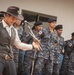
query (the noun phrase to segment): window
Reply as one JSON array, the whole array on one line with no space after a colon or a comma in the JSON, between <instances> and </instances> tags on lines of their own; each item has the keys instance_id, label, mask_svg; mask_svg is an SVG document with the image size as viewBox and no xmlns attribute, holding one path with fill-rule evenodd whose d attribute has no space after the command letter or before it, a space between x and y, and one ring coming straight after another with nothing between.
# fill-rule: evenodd
<instances>
[{"instance_id":1,"label":"window","mask_svg":"<svg viewBox=\"0 0 74 75\"><path fill-rule=\"evenodd\" d=\"M26 20L31 24L31 28L35 22L36 21L40 20L41 21L43 22L43 27L47 27L48 25L48 19L51 17L58 18L55 16L53 16L40 13L31 11L25 10L23 8L22 13L23 17L24 15L24 20ZM25 25L25 30L26 32L29 31L27 25Z\"/></svg>"}]
</instances>

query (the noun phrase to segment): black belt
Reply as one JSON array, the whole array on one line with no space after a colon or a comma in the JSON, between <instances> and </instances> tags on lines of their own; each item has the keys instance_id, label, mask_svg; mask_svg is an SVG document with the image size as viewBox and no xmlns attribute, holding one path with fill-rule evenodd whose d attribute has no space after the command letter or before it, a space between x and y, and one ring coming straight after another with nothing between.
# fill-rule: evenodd
<instances>
[{"instance_id":1,"label":"black belt","mask_svg":"<svg viewBox=\"0 0 74 75\"><path fill-rule=\"evenodd\" d=\"M1 57L6 60L12 60L13 58L7 54L1 53L0 52L0 57Z\"/></svg>"}]
</instances>

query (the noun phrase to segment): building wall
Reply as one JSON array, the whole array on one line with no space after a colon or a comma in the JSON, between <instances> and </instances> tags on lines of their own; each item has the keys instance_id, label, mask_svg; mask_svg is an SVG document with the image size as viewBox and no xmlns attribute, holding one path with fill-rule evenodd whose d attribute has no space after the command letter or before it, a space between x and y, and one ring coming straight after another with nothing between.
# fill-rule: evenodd
<instances>
[{"instance_id":1,"label":"building wall","mask_svg":"<svg viewBox=\"0 0 74 75\"><path fill-rule=\"evenodd\" d=\"M7 7L10 6L14 5L20 7L21 11L23 9L37 12L46 14L50 15L57 16L57 21L58 19L57 24L63 24L63 32L62 36L64 36L65 40L70 39L71 35L71 34L74 30L74 0L0 0L0 10L6 11Z\"/></svg>"}]
</instances>

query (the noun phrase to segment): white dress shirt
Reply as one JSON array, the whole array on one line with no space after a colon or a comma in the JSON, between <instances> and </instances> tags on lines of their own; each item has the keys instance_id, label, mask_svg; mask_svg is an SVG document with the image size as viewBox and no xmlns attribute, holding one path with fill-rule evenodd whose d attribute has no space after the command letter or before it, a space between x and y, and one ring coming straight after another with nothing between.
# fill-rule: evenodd
<instances>
[{"instance_id":1,"label":"white dress shirt","mask_svg":"<svg viewBox=\"0 0 74 75\"><path fill-rule=\"evenodd\" d=\"M3 26L4 27L5 27L10 37L11 37L11 28L13 27L15 30L16 33L14 42L14 46L19 49L24 50L32 50L33 46L30 44L26 44L21 42L19 38L17 30L12 26L14 25L11 25L10 27L6 24L4 20L2 20Z\"/></svg>"}]
</instances>

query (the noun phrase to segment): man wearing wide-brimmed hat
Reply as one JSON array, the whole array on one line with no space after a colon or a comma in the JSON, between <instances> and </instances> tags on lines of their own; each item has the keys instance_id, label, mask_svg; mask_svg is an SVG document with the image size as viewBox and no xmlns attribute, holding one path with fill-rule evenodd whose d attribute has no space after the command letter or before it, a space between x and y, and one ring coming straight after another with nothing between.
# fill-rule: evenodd
<instances>
[{"instance_id":1,"label":"man wearing wide-brimmed hat","mask_svg":"<svg viewBox=\"0 0 74 75\"><path fill-rule=\"evenodd\" d=\"M32 50L33 48L33 47L39 50L39 47L34 41L33 44L27 44L21 43L21 41L19 39L17 31L13 26L13 23L16 22L17 19L22 20L24 19L20 16L19 15L18 10L19 12L19 8L15 6L10 6L10 8L9 6L7 10L4 18L0 24L0 75L2 74L5 75L16 75L16 70L15 65L13 59L13 54L12 47L13 45L18 48L22 50Z\"/></svg>"}]
</instances>

